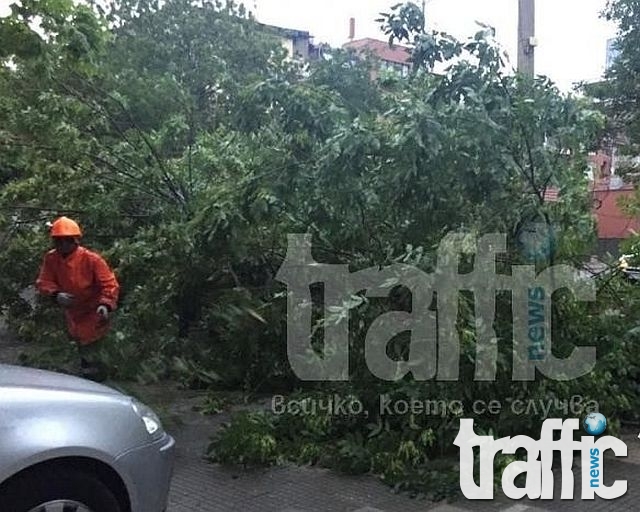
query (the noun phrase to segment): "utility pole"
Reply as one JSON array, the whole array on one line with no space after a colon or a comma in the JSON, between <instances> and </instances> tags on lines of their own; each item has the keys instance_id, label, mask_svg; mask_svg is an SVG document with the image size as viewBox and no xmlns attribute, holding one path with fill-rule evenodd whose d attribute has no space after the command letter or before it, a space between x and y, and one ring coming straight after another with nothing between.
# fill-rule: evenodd
<instances>
[{"instance_id":1,"label":"utility pole","mask_svg":"<svg viewBox=\"0 0 640 512\"><path fill-rule=\"evenodd\" d=\"M519 0L518 27L518 51L517 68L520 73L531 78L534 77L534 51L537 44L535 37L535 0Z\"/></svg>"},{"instance_id":2,"label":"utility pole","mask_svg":"<svg viewBox=\"0 0 640 512\"><path fill-rule=\"evenodd\" d=\"M422 0L422 4L423 22L423 26L422 28L424 33L426 30L426 0Z\"/></svg>"}]
</instances>

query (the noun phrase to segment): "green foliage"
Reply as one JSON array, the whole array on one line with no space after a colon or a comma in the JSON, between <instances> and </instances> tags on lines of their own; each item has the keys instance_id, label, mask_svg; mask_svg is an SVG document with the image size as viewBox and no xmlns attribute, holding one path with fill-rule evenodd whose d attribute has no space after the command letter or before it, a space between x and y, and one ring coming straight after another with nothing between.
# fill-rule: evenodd
<instances>
[{"instance_id":1,"label":"green foliage","mask_svg":"<svg viewBox=\"0 0 640 512\"><path fill-rule=\"evenodd\" d=\"M640 15L640 6L636 0L608 0L604 15L607 20L616 23L618 27L617 38L615 42L615 50L620 53L613 65L607 72L606 82L591 87L590 91L604 100L605 106L615 125L619 128L636 132L638 125L638 112L635 104L637 76L640 63L637 52L639 36L637 21Z\"/></svg>"},{"instance_id":2,"label":"green foliage","mask_svg":"<svg viewBox=\"0 0 640 512\"><path fill-rule=\"evenodd\" d=\"M205 398L202 404L196 406L195 410L199 411L202 415L215 415L220 413L224 411L228 403L225 397L219 396L212 394L208 394Z\"/></svg>"},{"instance_id":3,"label":"green foliage","mask_svg":"<svg viewBox=\"0 0 640 512\"><path fill-rule=\"evenodd\" d=\"M236 415L233 419L233 427L225 428L219 433L217 442L211 444L208 450L208 456L213 461L225 463L241 464L245 466L275 464L278 458L278 448L276 439L274 435L272 419L264 414L256 413L243 413Z\"/></svg>"},{"instance_id":4,"label":"green foliage","mask_svg":"<svg viewBox=\"0 0 640 512\"><path fill-rule=\"evenodd\" d=\"M232 423L216 434L208 450L208 457L213 461L230 464L277 464L289 461L301 464L318 464L342 472L352 474L373 473L398 490L406 490L439 499L453 495L457 486L457 477L452 470L450 459L445 462L431 459L436 436L432 429L409 428L403 429L395 428L386 422L382 424L367 423L365 415L348 417L332 414L331 405L334 396L320 393L298 393L287 398L300 404L301 409L276 415L266 412L244 412L234 417ZM248 448L239 450L238 444Z\"/></svg>"},{"instance_id":5,"label":"green foliage","mask_svg":"<svg viewBox=\"0 0 640 512\"><path fill-rule=\"evenodd\" d=\"M445 34L427 33L415 5L400 6L383 16L389 38L411 44L414 72L406 79L371 80L370 64L347 52L333 52L330 60L303 66L288 62L276 40L237 6L212 2L124 0L94 11L67 1L25 2L0 24L0 74L0 230L4 243L0 258L0 306L24 341L62 346L65 340L59 312L52 304L31 304L20 295L33 281L47 243L44 222L61 213L76 217L84 227L86 244L101 251L114 267L122 284L122 297L106 347L107 364L121 377L153 381L174 377L186 387L231 387L249 393L271 387L298 388L286 355L286 292L274 278L284 258L287 233L311 233L317 261L348 264L351 271L403 262L432 273L437 245L448 232L508 234L509 247L503 267L522 262L513 237L524 220L539 219L559 227L557 250L551 263L572 263L588 252L595 234L585 182L586 156L601 136L606 120L589 101L562 94L546 79L529 80L507 73L488 27L462 43ZM370 324L385 311L409 308L409 293L395 289L388 301L354 295L341 310L315 324L319 334L326 322L341 322L350 314L351 383L345 390L313 385L302 395L325 399L335 392L357 396L371 416L241 414L217 437L210 450L214 460L244 464L317 463L355 473L372 472L399 489L450 491L455 485L450 466L459 415L379 417L375 412L380 395L412 399L462 400L466 408L477 399L564 400L575 394L601 400L604 413L637 410L637 392L631 384L638 367L633 310L638 304L635 289L617 277L603 281L597 303L579 305L565 296L554 305L554 343L563 355L575 345L597 345L599 362L590 376L573 382L512 383L510 302L500 299L495 327L498 337L498 380L494 383L472 383L476 346L472 298L461 296L459 329L463 344L460 382L381 382L368 373L363 342ZM518 415L506 410L499 415L477 417L478 430L502 435L536 433L544 412ZM390 344L397 358L408 356L406 336ZM550 185L559 188L562 201L546 203L543 194ZM445 65L442 74L429 73L438 61ZM34 18L42 18L42 31L33 30ZM215 400L205 407L212 412L220 406Z\"/></svg>"},{"instance_id":6,"label":"green foliage","mask_svg":"<svg viewBox=\"0 0 640 512\"><path fill-rule=\"evenodd\" d=\"M609 141L624 145L621 154L627 153L635 157L638 153L638 146L637 142L640 131L640 111L638 107L638 82L640 78L640 55L638 49L640 42L640 32L638 23L640 19L640 4L635 0L608 0L606 8L603 13L604 18L616 24L618 29L613 50L618 54L611 66L607 71L604 81L593 84L586 84L584 88L589 95L596 99L601 110L608 115L608 127L607 134Z\"/></svg>"}]
</instances>

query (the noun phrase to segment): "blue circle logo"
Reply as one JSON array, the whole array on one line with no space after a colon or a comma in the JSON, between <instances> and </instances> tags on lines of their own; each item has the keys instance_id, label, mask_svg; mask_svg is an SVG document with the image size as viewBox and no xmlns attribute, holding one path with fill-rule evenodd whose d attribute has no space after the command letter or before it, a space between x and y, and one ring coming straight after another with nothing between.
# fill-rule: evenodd
<instances>
[{"instance_id":1,"label":"blue circle logo","mask_svg":"<svg viewBox=\"0 0 640 512\"><path fill-rule=\"evenodd\" d=\"M605 430L607 425L607 421L604 415L600 413L595 412L589 414L584 418L583 423L583 427L585 431L589 434L594 436L601 435Z\"/></svg>"}]
</instances>

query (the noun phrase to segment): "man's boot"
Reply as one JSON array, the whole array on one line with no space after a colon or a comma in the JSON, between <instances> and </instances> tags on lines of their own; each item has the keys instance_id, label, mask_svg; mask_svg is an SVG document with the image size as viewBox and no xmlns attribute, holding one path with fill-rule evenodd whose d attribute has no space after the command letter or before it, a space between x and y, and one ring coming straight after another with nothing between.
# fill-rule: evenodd
<instances>
[{"instance_id":1,"label":"man's boot","mask_svg":"<svg viewBox=\"0 0 640 512\"><path fill-rule=\"evenodd\" d=\"M107 373L105 365L103 363L95 361L88 361L81 357L81 375L83 378L97 382L104 382L107 378Z\"/></svg>"},{"instance_id":2,"label":"man's boot","mask_svg":"<svg viewBox=\"0 0 640 512\"><path fill-rule=\"evenodd\" d=\"M87 379L97 382L102 382L106 380L108 376L107 368L99 359L99 348L95 345L78 345L78 349L80 358L80 376Z\"/></svg>"}]
</instances>

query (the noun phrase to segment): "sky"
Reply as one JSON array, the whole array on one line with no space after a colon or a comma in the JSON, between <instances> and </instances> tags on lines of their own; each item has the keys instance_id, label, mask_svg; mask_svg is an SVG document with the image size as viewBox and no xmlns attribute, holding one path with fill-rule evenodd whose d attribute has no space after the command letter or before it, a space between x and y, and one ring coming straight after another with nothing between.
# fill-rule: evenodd
<instances>
[{"instance_id":1,"label":"sky","mask_svg":"<svg viewBox=\"0 0 640 512\"><path fill-rule=\"evenodd\" d=\"M599 18L607 0L536 0L536 35L538 42L536 53L536 73L548 76L564 90L569 90L574 82L599 79L603 73L606 59L606 40L615 35L616 27ZM310 31L317 41L340 46L348 40L350 16L356 18L356 39L365 37L384 38L375 20L380 12L386 11L401 0L247 0L247 7L256 9L257 19L261 22ZM476 20L490 25L496 28L496 38L509 54L514 66L517 58L517 40L518 0L427 0L426 9L427 23L432 28L450 33L461 40L472 35L479 29Z\"/></svg>"},{"instance_id":2,"label":"sky","mask_svg":"<svg viewBox=\"0 0 640 512\"><path fill-rule=\"evenodd\" d=\"M606 40L615 35L615 27L598 17L607 0L536 0L536 36L538 40L536 51L536 73L548 76L563 90L570 90L574 82L596 80L602 76L606 59ZM356 38L371 37L384 39L375 20L380 12L386 11L401 0L244 0L246 7L255 12L258 20L265 23L308 31L313 35L316 43L325 42L337 47L348 41L349 19L353 16L356 20ZM450 33L458 38L463 39L474 34L478 28L475 22L479 21L495 27L497 40L508 53L515 67L517 52L517 16L518 0L426 0L427 24L432 28ZM12 0L0 0L0 15L5 15Z\"/></svg>"}]
</instances>

